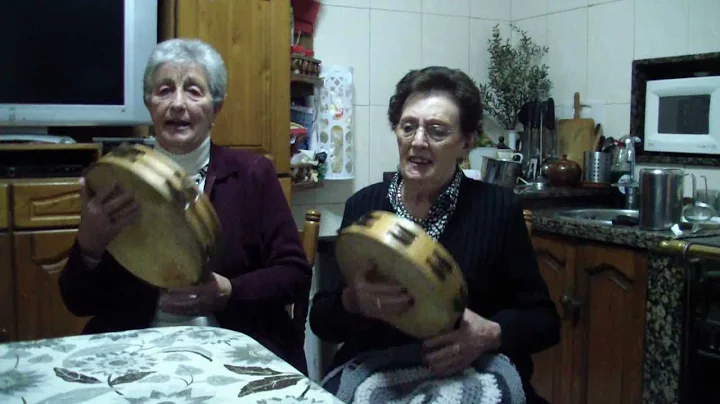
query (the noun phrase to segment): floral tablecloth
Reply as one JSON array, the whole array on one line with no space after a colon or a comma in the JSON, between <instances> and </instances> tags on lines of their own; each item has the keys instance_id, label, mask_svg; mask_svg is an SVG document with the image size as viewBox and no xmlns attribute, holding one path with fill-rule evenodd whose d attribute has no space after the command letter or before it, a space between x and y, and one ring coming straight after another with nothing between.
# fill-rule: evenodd
<instances>
[{"instance_id":1,"label":"floral tablecloth","mask_svg":"<svg viewBox=\"0 0 720 404\"><path fill-rule=\"evenodd\" d=\"M274 403L336 403L338 400L250 337L230 330L210 327L170 327L14 343L0 345L0 403L204 403L244 402L269 404Z\"/></svg>"}]
</instances>

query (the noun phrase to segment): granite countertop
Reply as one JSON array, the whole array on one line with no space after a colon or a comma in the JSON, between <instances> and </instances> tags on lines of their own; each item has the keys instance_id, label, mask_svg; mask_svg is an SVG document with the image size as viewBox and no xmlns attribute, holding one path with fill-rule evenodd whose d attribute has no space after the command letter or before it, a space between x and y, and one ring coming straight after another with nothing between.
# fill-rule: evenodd
<instances>
[{"instance_id":1,"label":"granite countertop","mask_svg":"<svg viewBox=\"0 0 720 404\"><path fill-rule=\"evenodd\" d=\"M568 198L592 196L604 196L611 195L613 191L618 192L613 188L594 188L572 187L554 187L548 186L541 190L536 190L519 186L514 189L514 192L522 199Z\"/></svg>"},{"instance_id":2,"label":"granite countertop","mask_svg":"<svg viewBox=\"0 0 720 404\"><path fill-rule=\"evenodd\" d=\"M669 230L663 231L642 230L637 226L617 226L591 223L577 220L557 217L553 216L557 212L568 208L538 209L532 211L532 232L539 231L610 243L638 248L654 249L663 240L675 239L686 240L692 239L694 243L713 242L720 247L720 229L712 229L702 230L694 234L687 233L677 236Z\"/></svg>"}]
</instances>

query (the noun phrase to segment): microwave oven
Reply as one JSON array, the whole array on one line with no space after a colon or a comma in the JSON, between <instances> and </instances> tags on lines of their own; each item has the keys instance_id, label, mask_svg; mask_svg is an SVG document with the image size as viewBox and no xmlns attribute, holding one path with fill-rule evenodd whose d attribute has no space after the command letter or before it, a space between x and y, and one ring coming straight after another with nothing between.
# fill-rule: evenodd
<instances>
[{"instance_id":1,"label":"microwave oven","mask_svg":"<svg viewBox=\"0 0 720 404\"><path fill-rule=\"evenodd\" d=\"M661 152L720 155L720 76L702 76L674 79L648 80L646 84L646 95L644 129L644 147L645 151Z\"/></svg>"}]
</instances>

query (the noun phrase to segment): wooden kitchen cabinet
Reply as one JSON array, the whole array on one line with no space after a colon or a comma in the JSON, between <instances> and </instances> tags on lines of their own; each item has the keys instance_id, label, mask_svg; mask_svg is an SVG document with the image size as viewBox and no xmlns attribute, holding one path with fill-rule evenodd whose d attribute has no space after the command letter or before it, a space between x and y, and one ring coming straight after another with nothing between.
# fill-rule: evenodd
<instances>
[{"instance_id":1,"label":"wooden kitchen cabinet","mask_svg":"<svg viewBox=\"0 0 720 404\"><path fill-rule=\"evenodd\" d=\"M62 230L52 230L20 232L13 233L14 251L15 287L18 317L17 322L17 339L22 340L32 340L80 334L88 319L76 317L66 309L59 292L58 278L66 262L76 237L77 229L66 229Z\"/></svg>"},{"instance_id":2,"label":"wooden kitchen cabinet","mask_svg":"<svg viewBox=\"0 0 720 404\"><path fill-rule=\"evenodd\" d=\"M218 144L268 155L273 160L278 173L289 173L290 151L289 143L290 107L290 0L181 0L160 0L159 5L160 40L176 37L197 38L207 42L217 49L224 58L228 72L228 91L223 107L212 130L213 141Z\"/></svg>"},{"instance_id":3,"label":"wooden kitchen cabinet","mask_svg":"<svg viewBox=\"0 0 720 404\"><path fill-rule=\"evenodd\" d=\"M15 307L12 266L11 257L11 246L9 233L0 230L0 343L10 341L16 339L15 326Z\"/></svg>"},{"instance_id":4,"label":"wooden kitchen cabinet","mask_svg":"<svg viewBox=\"0 0 720 404\"><path fill-rule=\"evenodd\" d=\"M647 269L647 252L631 248L539 233L532 236L541 271L562 319L561 343L551 349L534 355L535 371L532 382L539 394L554 403L637 403L642 401L642 387Z\"/></svg>"},{"instance_id":5,"label":"wooden kitchen cabinet","mask_svg":"<svg viewBox=\"0 0 720 404\"><path fill-rule=\"evenodd\" d=\"M558 403L569 402L570 383L572 378L570 363L572 358L573 336L574 328L570 322L562 320L561 337L560 343L551 349L532 355L535 366L532 383L538 393L552 403ZM567 291L573 290L573 284L576 259L577 246L566 238L551 236L540 236L532 238L540 270L547 284L551 298L555 303L560 316L564 316L563 302L567 297Z\"/></svg>"}]
</instances>

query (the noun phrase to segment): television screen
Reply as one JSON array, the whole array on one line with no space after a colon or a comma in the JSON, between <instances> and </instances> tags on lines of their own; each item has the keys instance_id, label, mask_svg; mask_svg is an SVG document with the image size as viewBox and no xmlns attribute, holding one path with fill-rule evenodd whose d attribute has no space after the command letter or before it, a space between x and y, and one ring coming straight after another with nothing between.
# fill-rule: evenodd
<instances>
[{"instance_id":1,"label":"television screen","mask_svg":"<svg viewBox=\"0 0 720 404\"><path fill-rule=\"evenodd\" d=\"M0 0L0 91L0 104L124 105L124 54L124 0Z\"/></svg>"}]
</instances>

